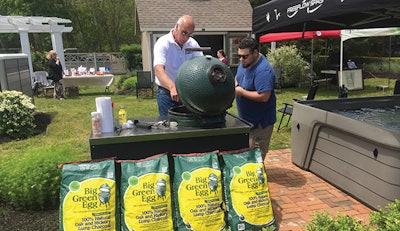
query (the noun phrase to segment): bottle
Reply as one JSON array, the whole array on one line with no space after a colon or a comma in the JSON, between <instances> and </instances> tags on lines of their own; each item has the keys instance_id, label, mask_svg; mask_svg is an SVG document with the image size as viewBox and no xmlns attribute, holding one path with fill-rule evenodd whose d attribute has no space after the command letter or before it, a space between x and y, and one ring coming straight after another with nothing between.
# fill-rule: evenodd
<instances>
[{"instance_id":1,"label":"bottle","mask_svg":"<svg viewBox=\"0 0 400 231\"><path fill-rule=\"evenodd\" d=\"M91 113L92 129L92 134L95 135L100 135L102 132L102 125L101 121L102 117L100 112L93 112Z\"/></svg>"},{"instance_id":2,"label":"bottle","mask_svg":"<svg viewBox=\"0 0 400 231\"><path fill-rule=\"evenodd\" d=\"M127 118L126 111L124 106L120 106L119 113L118 112L119 118L119 124L121 128L123 126L121 125L127 122Z\"/></svg>"}]
</instances>

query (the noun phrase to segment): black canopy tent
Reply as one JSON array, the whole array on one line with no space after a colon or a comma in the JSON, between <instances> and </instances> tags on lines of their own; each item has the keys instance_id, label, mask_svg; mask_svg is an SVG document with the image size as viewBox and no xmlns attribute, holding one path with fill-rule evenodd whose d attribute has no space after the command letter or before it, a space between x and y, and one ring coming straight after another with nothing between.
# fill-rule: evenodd
<instances>
[{"instance_id":1,"label":"black canopy tent","mask_svg":"<svg viewBox=\"0 0 400 231\"><path fill-rule=\"evenodd\" d=\"M318 30L355 29L393 27L398 27L400 24L400 0L307 0L272 0L253 9L252 24L253 33L257 35L273 32L286 32L295 31Z\"/></svg>"},{"instance_id":2,"label":"black canopy tent","mask_svg":"<svg viewBox=\"0 0 400 231\"><path fill-rule=\"evenodd\" d=\"M274 32L291 32L313 30L313 31L322 30L362 29L375 28L400 27L400 0L305 0L272 0L254 8L252 18L252 32L258 37L264 34Z\"/></svg>"}]
</instances>

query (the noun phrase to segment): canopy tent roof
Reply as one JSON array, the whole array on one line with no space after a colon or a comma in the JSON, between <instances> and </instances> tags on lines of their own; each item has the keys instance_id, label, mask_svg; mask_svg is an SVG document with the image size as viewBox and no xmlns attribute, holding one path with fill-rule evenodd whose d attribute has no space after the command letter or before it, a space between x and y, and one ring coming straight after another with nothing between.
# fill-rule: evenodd
<instances>
[{"instance_id":1,"label":"canopy tent roof","mask_svg":"<svg viewBox=\"0 0 400 231\"><path fill-rule=\"evenodd\" d=\"M326 38L333 37L341 37L341 40L344 41L354 38L367 37L392 36L396 35L400 35L400 27L392 27L388 28L380 28L362 29L346 30L348 29L342 30L326 30L316 31L294 32L289 32L269 33L259 37L259 42L261 43L281 41L289 40L304 39Z\"/></svg>"},{"instance_id":2,"label":"canopy tent roof","mask_svg":"<svg viewBox=\"0 0 400 231\"><path fill-rule=\"evenodd\" d=\"M326 38L331 37L340 37L341 31L342 30L322 30L320 31L315 31L295 32L287 32L269 33L262 36L260 36L259 41L261 43L272 42L289 40L302 39Z\"/></svg>"},{"instance_id":3,"label":"canopy tent roof","mask_svg":"<svg viewBox=\"0 0 400 231\"><path fill-rule=\"evenodd\" d=\"M400 0L331 0L327 1L319 0L273 0L254 8L252 17L253 21L252 26L253 33L258 34L264 34L270 32L320 30L355 29L372 28L395 27L400 25Z\"/></svg>"},{"instance_id":4,"label":"canopy tent roof","mask_svg":"<svg viewBox=\"0 0 400 231\"><path fill-rule=\"evenodd\" d=\"M341 30L341 40L344 41L348 40L348 39L364 37L374 37L387 36L391 36L400 35L400 27L390 27L386 28L379 28L352 30Z\"/></svg>"}]
</instances>

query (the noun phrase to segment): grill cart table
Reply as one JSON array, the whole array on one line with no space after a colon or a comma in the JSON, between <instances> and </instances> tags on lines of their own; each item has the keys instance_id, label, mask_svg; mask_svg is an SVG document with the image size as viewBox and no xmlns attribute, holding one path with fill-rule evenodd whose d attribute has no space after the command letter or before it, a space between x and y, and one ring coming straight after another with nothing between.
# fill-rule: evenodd
<instances>
[{"instance_id":1,"label":"grill cart table","mask_svg":"<svg viewBox=\"0 0 400 231\"><path fill-rule=\"evenodd\" d=\"M226 121L225 126L216 128L180 127L174 128L148 128L144 126L136 126L132 129L124 129L120 134L116 133L104 133L97 136L91 135L89 139L91 154L92 159L115 157L119 159L142 159L156 154L168 152L169 153L186 153L207 152L217 150L224 151L241 149L248 147L248 136L252 125L228 113L225 118ZM146 118L138 119L140 124L152 123L164 120L163 118L153 117L155 118Z\"/></svg>"}]
</instances>

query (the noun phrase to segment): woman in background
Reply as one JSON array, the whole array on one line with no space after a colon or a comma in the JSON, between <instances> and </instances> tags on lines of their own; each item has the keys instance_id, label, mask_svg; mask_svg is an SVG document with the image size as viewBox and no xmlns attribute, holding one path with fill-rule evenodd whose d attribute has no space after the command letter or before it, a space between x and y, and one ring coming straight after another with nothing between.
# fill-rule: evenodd
<instances>
[{"instance_id":1,"label":"woman in background","mask_svg":"<svg viewBox=\"0 0 400 231\"><path fill-rule=\"evenodd\" d=\"M60 81L63 77L63 69L59 59L55 50L50 50L47 54L46 58L48 59L48 74L49 74L47 78L53 80L54 84L54 98L57 99L62 100L64 99L64 95L62 83Z\"/></svg>"},{"instance_id":2,"label":"woman in background","mask_svg":"<svg viewBox=\"0 0 400 231\"><path fill-rule=\"evenodd\" d=\"M226 56L223 50L221 49L217 51L217 56L219 60L225 64L229 63L227 61L227 60Z\"/></svg>"}]
</instances>

